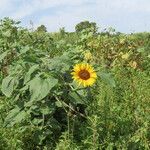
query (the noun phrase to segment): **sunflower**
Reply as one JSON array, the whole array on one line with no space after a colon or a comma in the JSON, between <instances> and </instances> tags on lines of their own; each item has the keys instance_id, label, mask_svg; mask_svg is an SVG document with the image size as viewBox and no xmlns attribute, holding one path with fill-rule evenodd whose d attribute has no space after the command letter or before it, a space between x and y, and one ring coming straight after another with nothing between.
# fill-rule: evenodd
<instances>
[{"instance_id":1,"label":"sunflower","mask_svg":"<svg viewBox=\"0 0 150 150\"><path fill-rule=\"evenodd\" d=\"M88 61L92 59L92 55L88 50L85 54L84 52L84 58L87 62Z\"/></svg>"},{"instance_id":2,"label":"sunflower","mask_svg":"<svg viewBox=\"0 0 150 150\"><path fill-rule=\"evenodd\" d=\"M129 57L129 53L126 53L122 55L121 58L125 60L127 60Z\"/></svg>"},{"instance_id":3,"label":"sunflower","mask_svg":"<svg viewBox=\"0 0 150 150\"><path fill-rule=\"evenodd\" d=\"M95 83L97 76L96 72L95 71L91 65L82 63L80 64L76 64L73 69L73 72L70 74L74 75L71 77L80 84L78 85L83 85L84 87L91 86Z\"/></svg>"}]
</instances>

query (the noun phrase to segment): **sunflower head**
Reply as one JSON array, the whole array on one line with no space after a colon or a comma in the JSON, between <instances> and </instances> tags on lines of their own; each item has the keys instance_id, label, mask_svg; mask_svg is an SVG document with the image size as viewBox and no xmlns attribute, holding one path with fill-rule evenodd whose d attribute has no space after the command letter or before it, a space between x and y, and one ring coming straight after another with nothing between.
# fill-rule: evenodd
<instances>
[{"instance_id":1,"label":"sunflower head","mask_svg":"<svg viewBox=\"0 0 150 150\"><path fill-rule=\"evenodd\" d=\"M120 57L125 60L127 60L129 58L129 54L127 53L124 54Z\"/></svg>"},{"instance_id":2,"label":"sunflower head","mask_svg":"<svg viewBox=\"0 0 150 150\"><path fill-rule=\"evenodd\" d=\"M96 72L95 71L91 65L82 63L80 64L76 64L73 69L73 72L70 74L72 74L72 78L80 84L78 85L83 85L84 87L91 86L95 83L97 76Z\"/></svg>"},{"instance_id":3,"label":"sunflower head","mask_svg":"<svg viewBox=\"0 0 150 150\"><path fill-rule=\"evenodd\" d=\"M88 50L85 54L84 52L84 59L87 60L87 61L92 59L92 55Z\"/></svg>"}]
</instances>

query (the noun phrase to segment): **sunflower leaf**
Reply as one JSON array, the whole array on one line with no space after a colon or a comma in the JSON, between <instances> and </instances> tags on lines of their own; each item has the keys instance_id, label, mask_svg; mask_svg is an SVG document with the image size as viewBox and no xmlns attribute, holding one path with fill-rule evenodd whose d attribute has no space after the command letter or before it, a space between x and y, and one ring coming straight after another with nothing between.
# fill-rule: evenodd
<instances>
[{"instance_id":1,"label":"sunflower leaf","mask_svg":"<svg viewBox=\"0 0 150 150\"><path fill-rule=\"evenodd\" d=\"M105 82L113 88L116 87L116 84L114 79L110 73L100 72L98 72L98 76Z\"/></svg>"}]
</instances>

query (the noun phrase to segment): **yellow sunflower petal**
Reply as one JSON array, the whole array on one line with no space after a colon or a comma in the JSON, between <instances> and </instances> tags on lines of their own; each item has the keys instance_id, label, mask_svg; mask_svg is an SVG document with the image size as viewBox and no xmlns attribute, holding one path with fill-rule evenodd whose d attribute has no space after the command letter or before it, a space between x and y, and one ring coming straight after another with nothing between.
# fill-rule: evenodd
<instances>
[{"instance_id":1,"label":"yellow sunflower petal","mask_svg":"<svg viewBox=\"0 0 150 150\"><path fill-rule=\"evenodd\" d=\"M95 82L97 77L96 73L91 65L82 63L78 64L76 64L73 69L73 72L71 72L72 78L76 81L77 81L79 85L83 85L84 87L88 86L92 86Z\"/></svg>"},{"instance_id":2,"label":"yellow sunflower petal","mask_svg":"<svg viewBox=\"0 0 150 150\"><path fill-rule=\"evenodd\" d=\"M97 78L97 74L94 72L92 73L90 73L90 77L93 78Z\"/></svg>"},{"instance_id":3,"label":"yellow sunflower petal","mask_svg":"<svg viewBox=\"0 0 150 150\"><path fill-rule=\"evenodd\" d=\"M72 69L76 72L80 71L80 67L81 66L77 65Z\"/></svg>"}]
</instances>

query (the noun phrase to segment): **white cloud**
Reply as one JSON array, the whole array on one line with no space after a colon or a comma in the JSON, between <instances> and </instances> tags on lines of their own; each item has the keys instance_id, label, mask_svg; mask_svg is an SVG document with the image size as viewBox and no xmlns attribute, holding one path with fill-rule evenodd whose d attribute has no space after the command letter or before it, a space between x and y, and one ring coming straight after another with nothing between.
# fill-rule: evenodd
<instances>
[{"instance_id":1,"label":"white cloud","mask_svg":"<svg viewBox=\"0 0 150 150\"><path fill-rule=\"evenodd\" d=\"M33 19L33 21L37 26L41 24L45 24L50 31L55 31L64 26L70 31L72 31L75 25L81 21L86 20L94 21L98 23L103 26L112 26L121 30L129 30L129 28L134 28L138 30L142 30L146 26L148 30L148 25L150 25L150 17L147 17L147 14L150 13L150 0L93 0L0 0L0 17L8 16L18 20L24 21L24 19L29 20ZM140 19L145 17L147 19ZM37 19L35 21L33 17ZM53 11L51 14L51 10ZM42 16L41 14L42 11Z\"/></svg>"},{"instance_id":2,"label":"white cloud","mask_svg":"<svg viewBox=\"0 0 150 150\"><path fill-rule=\"evenodd\" d=\"M110 0L96 0L96 4L99 5L103 5L106 9L110 9L111 12L112 10L112 12L116 10L126 10L128 12L150 12L150 1L148 0L112 0L114 1Z\"/></svg>"},{"instance_id":3,"label":"white cloud","mask_svg":"<svg viewBox=\"0 0 150 150\"><path fill-rule=\"evenodd\" d=\"M15 12L11 14L11 17L15 19L21 19L27 16L31 15L36 12L39 11L46 9L55 7L60 6L67 6L65 5L72 6L76 6L86 3L84 2L88 2L88 0L76 0L72 1L68 0L58 0L60 1L52 0L31 0L33 1L22 0L22 4L19 7Z\"/></svg>"},{"instance_id":4,"label":"white cloud","mask_svg":"<svg viewBox=\"0 0 150 150\"><path fill-rule=\"evenodd\" d=\"M43 17L39 19L37 24L35 25L37 26L41 24L45 24L50 31L59 31L57 30L61 27L65 27L67 30L72 31L77 23L78 23L84 20L97 21L96 16L98 15L95 15L95 11L98 11L89 6L81 6L83 5L76 7L75 9L71 9L61 10L57 11L57 14L56 12L54 17L54 15L48 15Z\"/></svg>"},{"instance_id":5,"label":"white cloud","mask_svg":"<svg viewBox=\"0 0 150 150\"><path fill-rule=\"evenodd\" d=\"M0 17L5 17L5 15L9 15L10 12L13 8L13 3L12 5L13 0L12 1L10 0L0 0Z\"/></svg>"}]
</instances>

